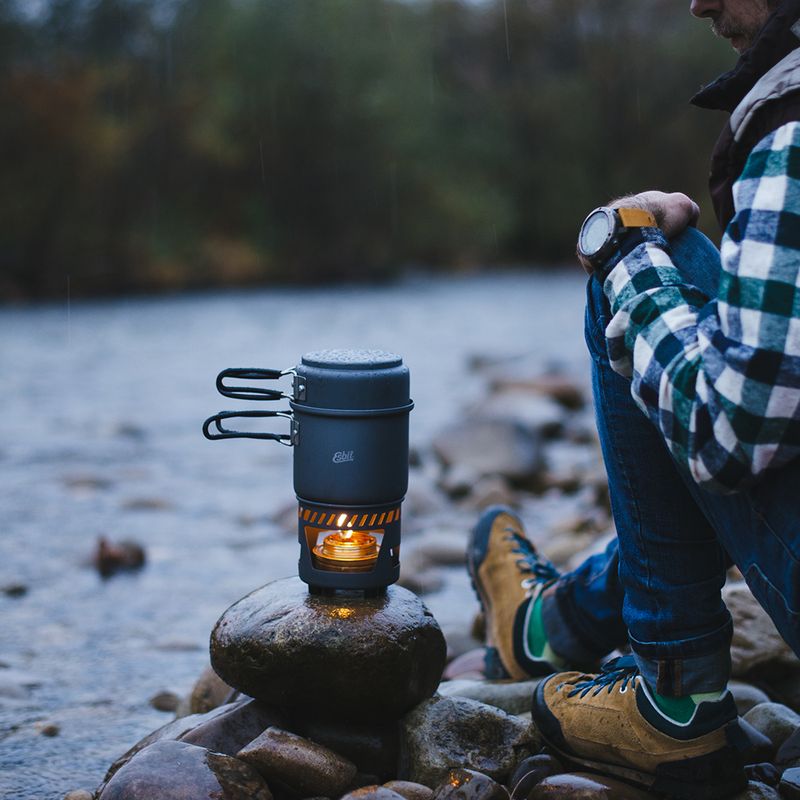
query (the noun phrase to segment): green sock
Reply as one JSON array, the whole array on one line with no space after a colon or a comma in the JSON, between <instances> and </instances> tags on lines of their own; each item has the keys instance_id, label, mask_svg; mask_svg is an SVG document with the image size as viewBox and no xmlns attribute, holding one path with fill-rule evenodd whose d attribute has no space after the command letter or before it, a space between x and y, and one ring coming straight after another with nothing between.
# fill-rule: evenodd
<instances>
[{"instance_id":1,"label":"green sock","mask_svg":"<svg viewBox=\"0 0 800 800\"><path fill-rule=\"evenodd\" d=\"M533 602L533 606L529 618L527 629L527 649L534 658L540 658L546 660L555 667L560 668L565 666L564 660L554 652L548 643L543 621L542 610L543 595L540 593Z\"/></svg>"},{"instance_id":2,"label":"green sock","mask_svg":"<svg viewBox=\"0 0 800 800\"><path fill-rule=\"evenodd\" d=\"M672 697L659 694L651 691L651 695L660 711L672 720L678 723L687 723L691 718L697 705L703 702L713 702L720 699L727 689L717 692L699 693L681 697Z\"/></svg>"}]
</instances>

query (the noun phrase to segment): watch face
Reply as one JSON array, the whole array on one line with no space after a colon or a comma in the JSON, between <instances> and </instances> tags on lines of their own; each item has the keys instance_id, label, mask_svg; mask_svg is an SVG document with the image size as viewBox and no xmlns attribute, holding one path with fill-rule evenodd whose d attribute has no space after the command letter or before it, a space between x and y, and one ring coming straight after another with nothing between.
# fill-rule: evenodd
<instances>
[{"instance_id":1,"label":"watch face","mask_svg":"<svg viewBox=\"0 0 800 800\"><path fill-rule=\"evenodd\" d=\"M598 210L589 216L584 224L580 234L580 247L585 256L591 256L595 254L601 249L608 239L612 232L611 225L608 215L602 210Z\"/></svg>"}]
</instances>

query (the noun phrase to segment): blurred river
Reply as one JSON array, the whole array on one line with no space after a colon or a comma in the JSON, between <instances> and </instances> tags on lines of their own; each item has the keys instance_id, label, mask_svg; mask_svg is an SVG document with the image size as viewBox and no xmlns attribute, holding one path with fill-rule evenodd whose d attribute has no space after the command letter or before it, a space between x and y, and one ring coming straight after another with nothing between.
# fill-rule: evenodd
<instances>
[{"instance_id":1,"label":"blurred river","mask_svg":"<svg viewBox=\"0 0 800 800\"><path fill-rule=\"evenodd\" d=\"M469 369L469 356L525 356L543 368L557 362L571 375L585 380L587 361L582 342L583 278L577 273L512 273L446 278L410 278L392 286L269 290L0 309L0 360L3 388L0 446L0 587L21 583L29 589L22 597L0 596L0 797L10 800L61 798L69 788L94 788L110 763L143 735L172 718L149 707L149 698L163 689L185 694L206 663L208 637L215 620L230 603L271 579L296 573L297 543L270 519L292 501L290 449L267 442L207 442L201 435L201 421L213 411L238 405L215 394L214 377L227 366L291 367L306 351L331 347L376 347L401 353L410 368L416 408L411 417L412 442L421 445L479 395L484 382ZM144 570L103 580L86 563L99 535L143 543L149 559ZM55 737L41 733L47 724L59 726ZM437 612L435 594L425 600Z\"/></svg>"}]
</instances>

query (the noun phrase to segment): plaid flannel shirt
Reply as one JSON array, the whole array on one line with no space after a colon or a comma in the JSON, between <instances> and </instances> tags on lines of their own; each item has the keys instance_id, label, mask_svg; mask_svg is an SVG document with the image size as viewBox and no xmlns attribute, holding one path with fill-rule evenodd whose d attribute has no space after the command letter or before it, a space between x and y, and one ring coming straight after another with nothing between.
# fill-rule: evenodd
<instances>
[{"instance_id":1,"label":"plaid flannel shirt","mask_svg":"<svg viewBox=\"0 0 800 800\"><path fill-rule=\"evenodd\" d=\"M721 248L721 278L717 298L709 298L685 281L671 259L668 243L659 229L643 229L644 240L610 270L603 286L614 314L605 332L612 366L619 374L632 378L632 395L639 406L660 429L675 459L703 487L728 492L746 488L768 469L779 467L800 455L800 123L792 122L765 137L753 150L733 189L735 214L723 236Z\"/></svg>"}]
</instances>

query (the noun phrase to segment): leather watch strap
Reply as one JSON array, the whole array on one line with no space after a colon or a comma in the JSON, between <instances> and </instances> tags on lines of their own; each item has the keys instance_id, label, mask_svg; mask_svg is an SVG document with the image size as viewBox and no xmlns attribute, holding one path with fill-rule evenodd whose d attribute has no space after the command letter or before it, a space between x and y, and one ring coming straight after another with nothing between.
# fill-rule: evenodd
<instances>
[{"instance_id":1,"label":"leather watch strap","mask_svg":"<svg viewBox=\"0 0 800 800\"><path fill-rule=\"evenodd\" d=\"M625 228L652 227L657 227L657 223L655 217L648 211L639 208L625 207L616 208L620 221Z\"/></svg>"}]
</instances>

